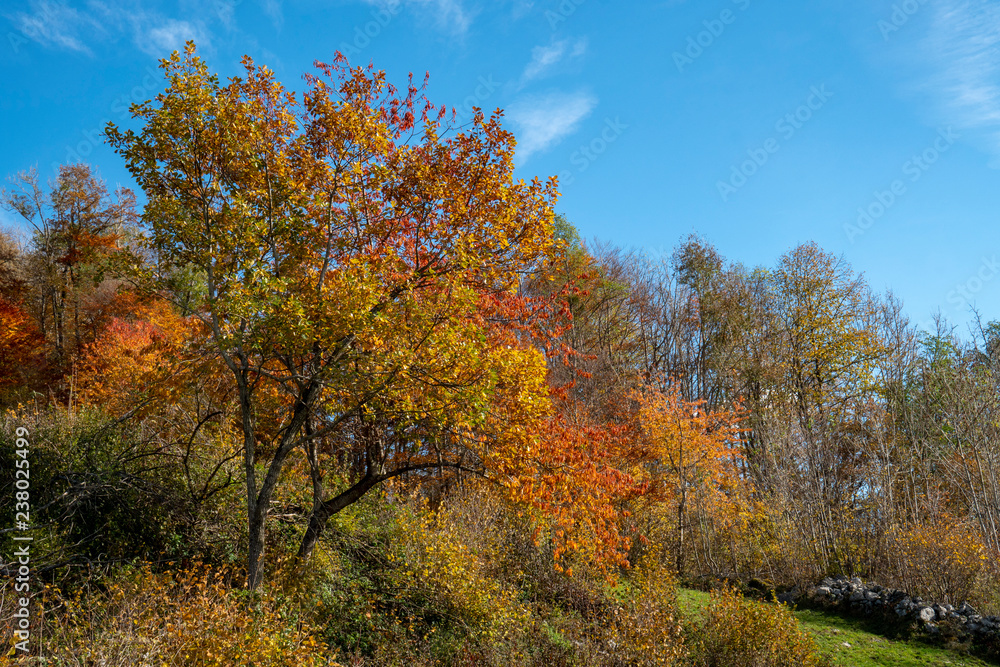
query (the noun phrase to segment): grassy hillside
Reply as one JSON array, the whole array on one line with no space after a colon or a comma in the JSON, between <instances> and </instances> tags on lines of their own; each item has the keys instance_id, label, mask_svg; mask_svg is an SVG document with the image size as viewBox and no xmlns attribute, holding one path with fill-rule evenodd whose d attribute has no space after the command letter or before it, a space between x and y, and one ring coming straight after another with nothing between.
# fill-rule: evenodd
<instances>
[{"instance_id":1,"label":"grassy hillside","mask_svg":"<svg viewBox=\"0 0 1000 667\"><path fill-rule=\"evenodd\" d=\"M863 620L847 618L814 610L796 610L794 614L801 626L814 636L822 651L838 667L907 667L950 666L984 667L991 664L980 659L940 647L930 645L915 639L906 640L889 638L870 631ZM697 616L709 601L709 593L690 589L678 589L678 604L683 615L688 618Z\"/></svg>"}]
</instances>

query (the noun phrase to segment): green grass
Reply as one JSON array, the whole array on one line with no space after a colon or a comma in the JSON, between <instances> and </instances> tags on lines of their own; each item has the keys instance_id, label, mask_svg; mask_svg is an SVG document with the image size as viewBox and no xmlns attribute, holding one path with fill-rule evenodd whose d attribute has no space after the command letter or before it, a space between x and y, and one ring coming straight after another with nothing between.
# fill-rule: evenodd
<instances>
[{"instance_id":1,"label":"green grass","mask_svg":"<svg viewBox=\"0 0 1000 667\"><path fill-rule=\"evenodd\" d=\"M822 652L832 659L833 664L839 667L923 667L927 666L986 667L991 664L980 659L943 648L926 644L918 640L892 639L866 630L864 620L848 618L813 610L798 610L794 613L801 625L814 636ZM688 589L678 589L678 602L682 616L697 617L709 601L709 593Z\"/></svg>"}]
</instances>

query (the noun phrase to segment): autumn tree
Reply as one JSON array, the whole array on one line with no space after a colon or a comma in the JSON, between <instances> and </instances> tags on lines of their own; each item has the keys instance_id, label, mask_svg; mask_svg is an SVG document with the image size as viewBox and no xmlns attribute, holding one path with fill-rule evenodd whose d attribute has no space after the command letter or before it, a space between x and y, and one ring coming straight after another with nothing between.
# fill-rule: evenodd
<instances>
[{"instance_id":1,"label":"autumn tree","mask_svg":"<svg viewBox=\"0 0 1000 667\"><path fill-rule=\"evenodd\" d=\"M648 482L647 496L655 501L669 503L674 512L674 553L675 567L679 576L684 576L692 506L696 501L707 504L725 502L727 493L734 491L738 477L738 461L741 455L740 414L736 411L707 411L703 401L684 401L680 385L674 383L663 390L649 385L634 395L638 405L638 421L646 450L639 463Z\"/></svg>"},{"instance_id":2,"label":"autumn tree","mask_svg":"<svg viewBox=\"0 0 1000 667\"><path fill-rule=\"evenodd\" d=\"M20 173L12 182L12 188L3 192L0 205L20 215L32 229L29 251L23 261L22 275L26 284L25 307L33 316L39 329L50 345L56 365L66 370L88 342L94 339L103 324L102 309L115 295L114 279L122 275L131 260L126 250L127 240L136 223L136 202L132 192L123 188L111 194L87 164L62 165L50 191L45 192L35 169Z\"/></svg>"},{"instance_id":3,"label":"autumn tree","mask_svg":"<svg viewBox=\"0 0 1000 667\"><path fill-rule=\"evenodd\" d=\"M1000 364L993 352L997 321L980 326L973 341L961 340L944 321L939 321L936 332L922 335L919 353L907 376L906 399L894 412L900 420L901 440L897 447L895 468L907 475L898 502L904 510L903 519L915 522L930 522L940 515L965 516L994 554L1000 554L1000 453L996 446L1000 433L1000 423L996 418L1000 405Z\"/></svg>"},{"instance_id":4,"label":"autumn tree","mask_svg":"<svg viewBox=\"0 0 1000 667\"><path fill-rule=\"evenodd\" d=\"M25 284L24 275L24 258L22 249L15 235L0 229L0 292L8 301L21 301L24 297Z\"/></svg>"},{"instance_id":5,"label":"autumn tree","mask_svg":"<svg viewBox=\"0 0 1000 667\"><path fill-rule=\"evenodd\" d=\"M244 59L246 74L222 84L189 45L162 63L168 88L154 100L132 107L143 128L138 133L109 126L108 137L150 200L143 215L157 267L148 277L151 288L164 288L168 273L189 266L205 279L204 297L192 311L209 329L214 350L233 378L239 410L248 515L248 585L258 586L267 514L276 484L292 452L303 449L310 463L314 500L299 555L307 557L329 517L387 479L446 469L482 469L487 462L516 457L525 435L545 411L544 363L503 321L522 325L540 312L515 293L520 277L544 264L556 249L551 230L555 185L513 180L513 140L498 116L477 115L471 127L455 132L445 122L446 110L431 105L411 83L402 96L374 69L350 69L342 57L306 76L307 91L300 98L276 82L271 72ZM523 424L488 428L491 400L501 386L515 392ZM353 471L344 487L326 489L328 469L339 460Z\"/></svg>"},{"instance_id":6,"label":"autumn tree","mask_svg":"<svg viewBox=\"0 0 1000 667\"><path fill-rule=\"evenodd\" d=\"M32 387L44 367L44 340L33 319L18 305L0 296L0 406L21 393L22 389Z\"/></svg>"}]
</instances>

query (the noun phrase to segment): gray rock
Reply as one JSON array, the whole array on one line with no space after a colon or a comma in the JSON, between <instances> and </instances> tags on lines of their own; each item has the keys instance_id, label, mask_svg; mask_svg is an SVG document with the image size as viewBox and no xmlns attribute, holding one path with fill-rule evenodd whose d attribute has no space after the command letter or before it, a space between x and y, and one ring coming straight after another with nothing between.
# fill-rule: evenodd
<instances>
[{"instance_id":1,"label":"gray rock","mask_svg":"<svg viewBox=\"0 0 1000 667\"><path fill-rule=\"evenodd\" d=\"M929 623L935 620L936 616L936 611L931 607L923 607L918 611L918 616L921 621L925 623Z\"/></svg>"}]
</instances>

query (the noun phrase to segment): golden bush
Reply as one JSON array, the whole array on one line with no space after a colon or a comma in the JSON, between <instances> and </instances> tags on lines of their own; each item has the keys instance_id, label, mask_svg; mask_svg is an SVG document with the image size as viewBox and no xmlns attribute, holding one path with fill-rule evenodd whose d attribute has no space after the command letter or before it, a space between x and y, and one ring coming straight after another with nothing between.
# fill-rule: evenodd
<instances>
[{"instance_id":1,"label":"golden bush","mask_svg":"<svg viewBox=\"0 0 1000 667\"><path fill-rule=\"evenodd\" d=\"M805 667L819 666L825 663L812 636L802 629L787 606L770 603L761 603L745 599L733 589L725 588L713 592L710 605L704 610L703 617L695 625L692 632L691 650L694 664L703 667L786 667L790 665Z\"/></svg>"},{"instance_id":2,"label":"golden bush","mask_svg":"<svg viewBox=\"0 0 1000 667\"><path fill-rule=\"evenodd\" d=\"M612 649L615 657L631 665L642 666L660 666L682 664L687 655L681 624L677 614L675 578L671 571L656 559L649 559L656 562L652 565L643 562L632 574L626 600L615 609L608 644Z\"/></svg>"},{"instance_id":3,"label":"golden bush","mask_svg":"<svg viewBox=\"0 0 1000 667\"><path fill-rule=\"evenodd\" d=\"M241 578L232 572L199 566L173 572L155 573L147 565L113 578L103 591L80 591L68 597L53 590L46 591L41 602L46 614L43 642L48 657L63 665L120 665L160 667L223 667L252 664L256 667L316 667L337 665L329 649L314 638L312 627L289 602L265 591L252 595L233 588L230 582Z\"/></svg>"},{"instance_id":4,"label":"golden bush","mask_svg":"<svg viewBox=\"0 0 1000 667\"><path fill-rule=\"evenodd\" d=\"M976 531L966 523L945 514L932 520L895 528L892 533L900 579L904 587L912 594L925 595L936 601L958 604L970 598L988 562L987 550Z\"/></svg>"},{"instance_id":5,"label":"golden bush","mask_svg":"<svg viewBox=\"0 0 1000 667\"><path fill-rule=\"evenodd\" d=\"M397 518L403 533L402 561L398 570L398 583L401 594L413 597L418 586L435 598L438 606L449 609L450 621L466 627L471 637L481 641L497 641L521 629L529 622L529 611L517 601L517 593L492 576L486 565L498 559L501 554L491 552L500 546L481 540L479 545L465 533L463 521L454 520L446 507L442 507L435 513L419 509L411 513L402 511Z\"/></svg>"}]
</instances>

